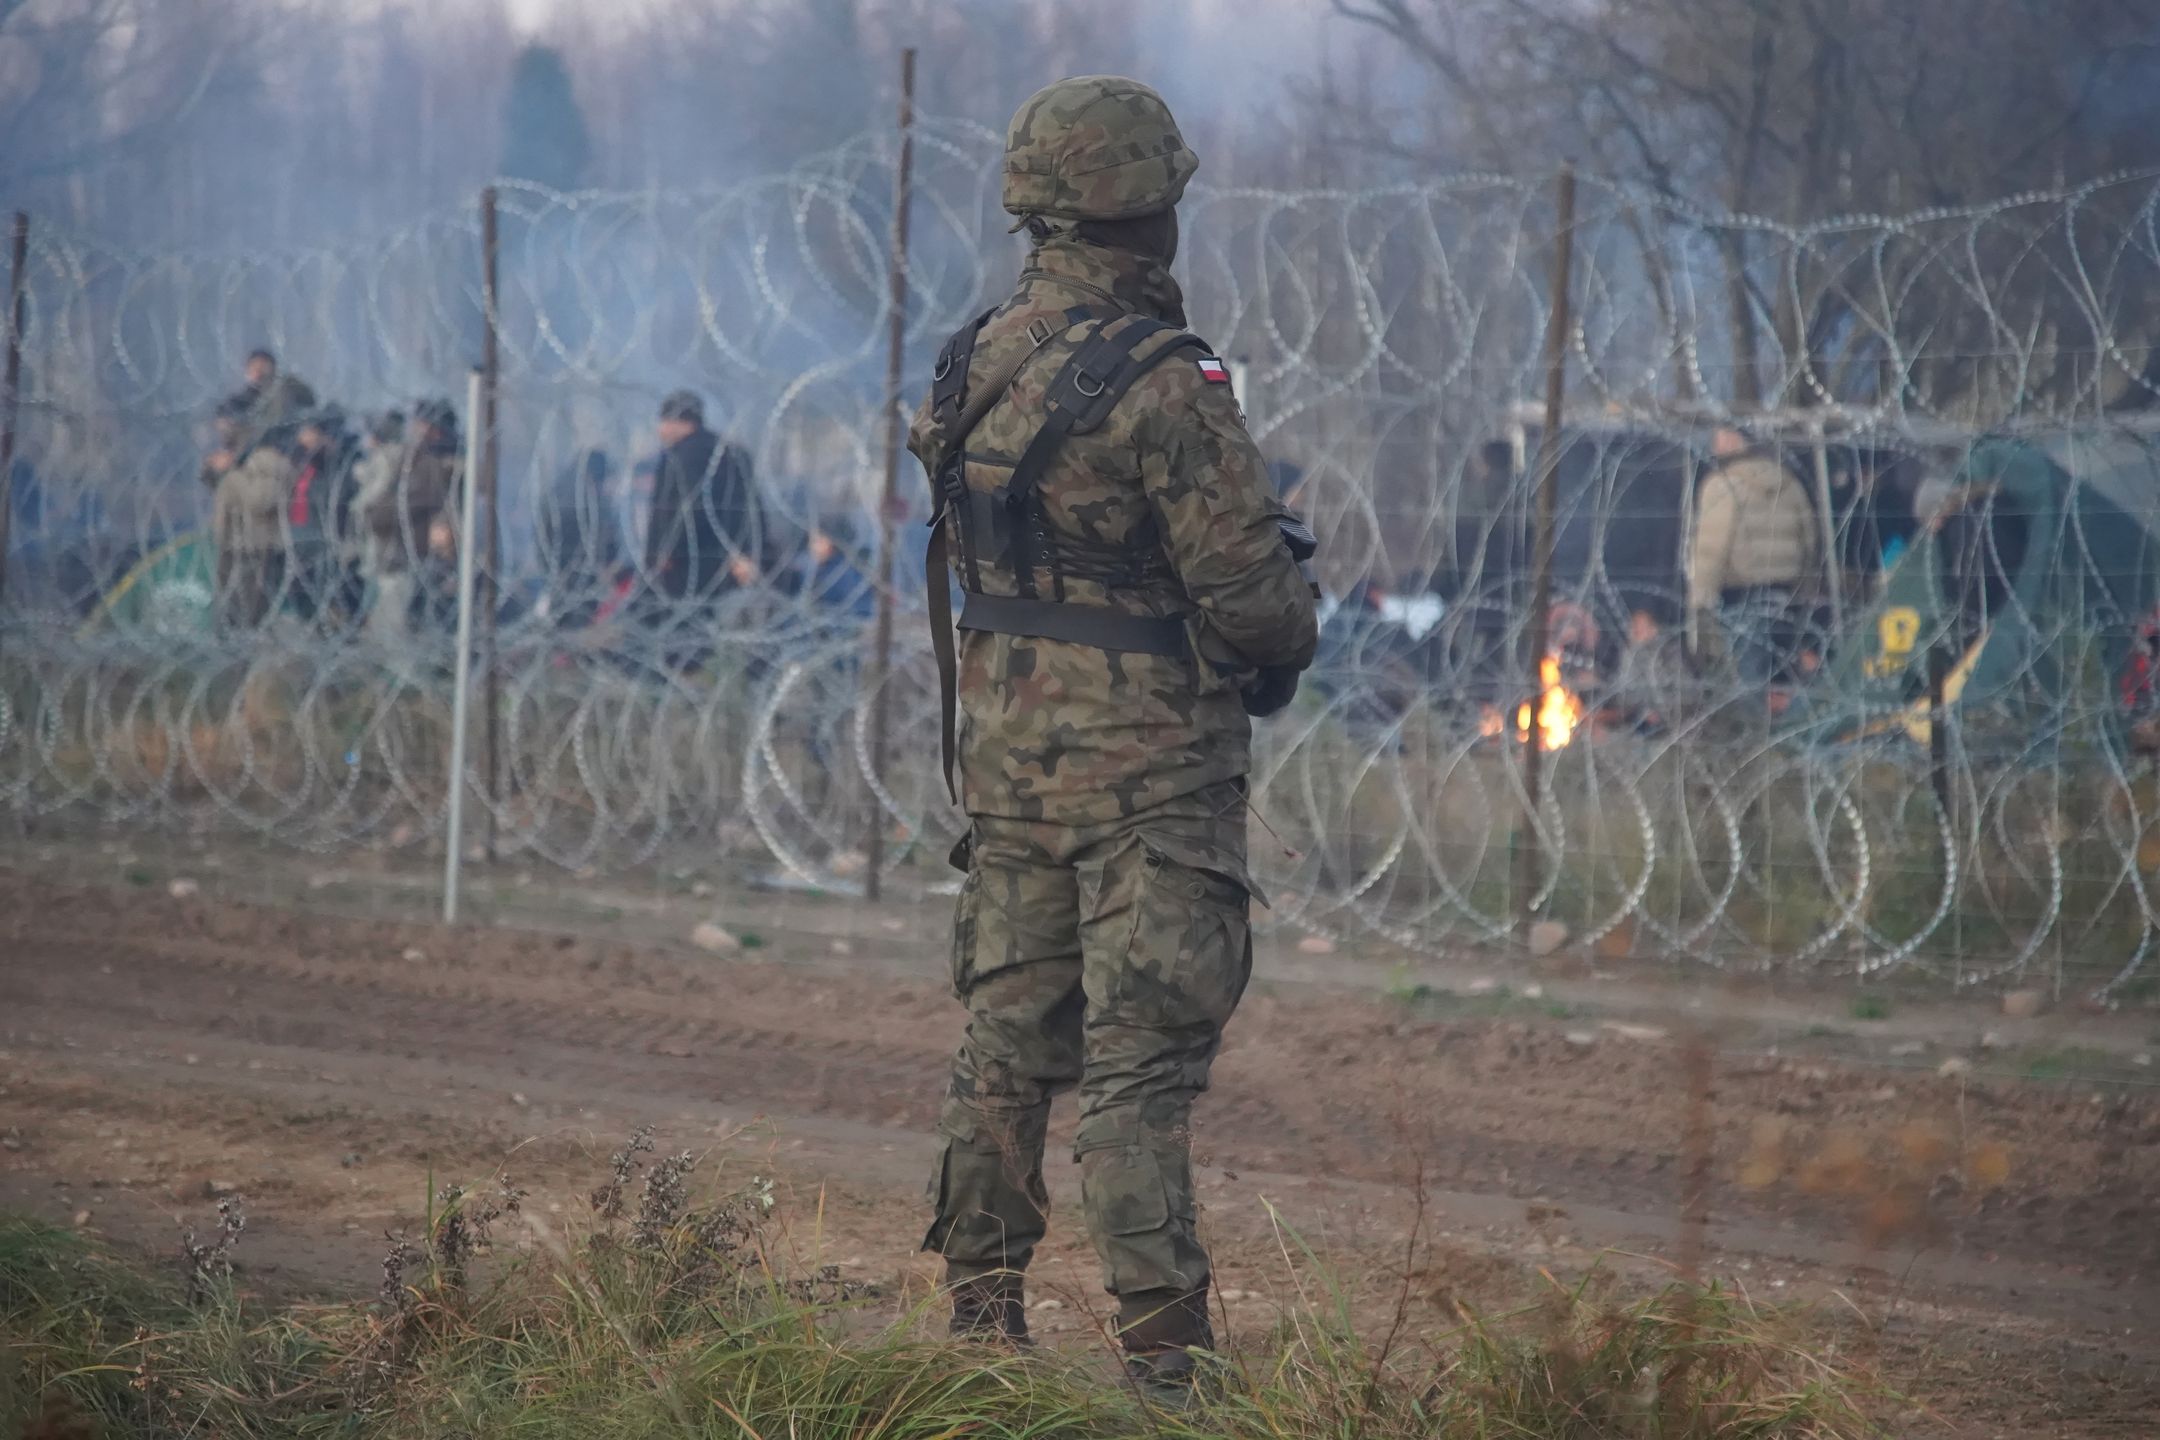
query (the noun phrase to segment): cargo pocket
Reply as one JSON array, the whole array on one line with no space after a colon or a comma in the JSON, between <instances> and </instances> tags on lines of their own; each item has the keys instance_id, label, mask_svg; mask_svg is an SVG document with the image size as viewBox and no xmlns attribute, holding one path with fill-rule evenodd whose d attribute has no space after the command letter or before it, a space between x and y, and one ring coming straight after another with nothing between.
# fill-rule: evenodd
<instances>
[{"instance_id":1,"label":"cargo pocket","mask_svg":"<svg viewBox=\"0 0 2160 1440\"><path fill-rule=\"evenodd\" d=\"M1083 1156L1093 1220L1105 1234L1127 1237L1154 1233L1168 1224L1176 1210L1160 1164L1152 1149L1132 1145L1090 1152Z\"/></svg>"},{"instance_id":2,"label":"cargo pocket","mask_svg":"<svg viewBox=\"0 0 2160 1440\"><path fill-rule=\"evenodd\" d=\"M1116 1146L1083 1153L1085 1198L1090 1228L1096 1233L1110 1291L1121 1296L1154 1291L1188 1289L1206 1276L1205 1260L1194 1243L1195 1207L1186 1166L1166 1166L1154 1149L1146 1146Z\"/></svg>"},{"instance_id":3,"label":"cargo pocket","mask_svg":"<svg viewBox=\"0 0 2160 1440\"><path fill-rule=\"evenodd\" d=\"M955 998L965 1001L972 979L977 936L981 885L979 873L971 869L963 882L957 898L950 957L950 989Z\"/></svg>"},{"instance_id":4,"label":"cargo pocket","mask_svg":"<svg viewBox=\"0 0 2160 1440\"><path fill-rule=\"evenodd\" d=\"M925 1201L933 1218L920 1246L923 1252L943 1254L954 1223L948 1213L951 1191L951 1167L954 1142L944 1138L940 1144L926 1189Z\"/></svg>"},{"instance_id":5,"label":"cargo pocket","mask_svg":"<svg viewBox=\"0 0 2160 1440\"><path fill-rule=\"evenodd\" d=\"M1251 974L1250 909L1255 890L1238 860L1180 840L1142 835L1143 875L1135 932L1122 979L1128 1019L1167 1028L1225 1023L1241 998Z\"/></svg>"}]
</instances>

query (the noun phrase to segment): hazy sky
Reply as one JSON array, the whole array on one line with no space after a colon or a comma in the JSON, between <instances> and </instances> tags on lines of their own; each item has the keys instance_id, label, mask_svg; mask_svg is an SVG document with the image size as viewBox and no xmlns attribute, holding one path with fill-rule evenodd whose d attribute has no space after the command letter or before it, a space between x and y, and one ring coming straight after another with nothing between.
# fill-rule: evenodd
<instances>
[{"instance_id":1,"label":"hazy sky","mask_svg":"<svg viewBox=\"0 0 2160 1440\"><path fill-rule=\"evenodd\" d=\"M1319 37L1328 24L1327 0L1151 0L1152 4L1187 21L1193 33L1207 37L1207 54L1166 56L1166 62L1204 61L1215 74L1267 80L1289 72L1310 73L1317 64ZM544 36L551 21L563 16L632 16L664 0L475 0L484 4L503 4L516 25L531 34ZM1077 0L1008 0L1015 10ZM725 9L729 0L705 0L716 8Z\"/></svg>"}]
</instances>

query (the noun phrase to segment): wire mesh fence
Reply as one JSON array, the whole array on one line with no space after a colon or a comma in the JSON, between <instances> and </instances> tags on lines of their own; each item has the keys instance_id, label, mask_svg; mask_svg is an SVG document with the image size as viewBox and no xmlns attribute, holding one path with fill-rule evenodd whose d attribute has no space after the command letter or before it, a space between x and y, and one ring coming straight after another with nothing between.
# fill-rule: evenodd
<instances>
[{"instance_id":1,"label":"wire mesh fence","mask_svg":"<svg viewBox=\"0 0 2160 1440\"><path fill-rule=\"evenodd\" d=\"M1296 708L1260 729L1255 852L1275 923L1428 951L1515 938L1650 954L1728 968L1930 977L1951 988L2013 977L2113 999L2137 990L2159 925L2160 788L2143 753L2160 625L2160 433L2145 430L2160 312L2159 180L2147 174L1959 210L1793 226L1701 213L1634 187L1584 180L1577 211L1548 654L1528 653L1531 533L1555 216L1548 182L1472 175L1356 192L1195 189L1180 263L1195 327L1232 361L1255 434L1323 540L1324 648ZM832 890L860 887L872 852L894 890L938 890L960 824L935 774L936 693L921 611L921 524L901 526L899 662L882 676L870 664L893 141L873 135L791 170L722 191L499 195L499 625L483 678L498 695L497 733L460 778L499 848L576 871L771 861ZM0 680L0 795L15 816L263 837L319 853L438 840L446 807L452 637L423 540L410 538L410 624L369 625L384 590L344 517L303 537L288 516L244 621L222 602L234 569L211 539L218 484L199 484L209 418L258 346L364 430L363 417L457 391L488 330L477 210L309 254L133 255L32 223ZM1005 287L1020 255L996 206L994 136L938 120L918 126L907 346L913 391L942 337ZM1801 583L1691 600L1688 555L1703 464L1728 425L1741 425L1808 501L1816 560ZM693 555L700 585L668 582L647 454L661 397L688 388L755 484L753 565ZM1535 727L1548 775L1527 816L1518 741ZM871 764L870 716L888 714L890 763ZM1539 861L1527 894L1511 857L1534 834ZM929 496L907 465L917 520Z\"/></svg>"}]
</instances>

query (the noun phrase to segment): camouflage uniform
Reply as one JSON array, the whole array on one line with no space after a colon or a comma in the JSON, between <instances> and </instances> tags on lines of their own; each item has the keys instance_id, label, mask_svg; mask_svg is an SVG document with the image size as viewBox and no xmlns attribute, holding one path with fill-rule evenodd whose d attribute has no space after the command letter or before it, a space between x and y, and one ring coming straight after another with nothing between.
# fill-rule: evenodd
<instances>
[{"instance_id":1,"label":"camouflage uniform","mask_svg":"<svg viewBox=\"0 0 2160 1440\"><path fill-rule=\"evenodd\" d=\"M969 597L1033 594L1183 628L1178 653L1141 653L960 625L958 778L971 829L954 856L968 872L957 908L951 983L971 1015L943 1114L927 1248L944 1253L957 1293L955 1327L1024 1337L1017 1282L1046 1226L1042 1157L1051 1096L1079 1087L1083 1208L1131 1349L1145 1353L1206 1344L1207 1256L1196 1239L1188 1117L1250 972L1246 830L1250 724L1239 694L1261 667L1303 668L1317 643L1313 596L1277 526L1282 513L1219 363L1186 346L1144 372L1098 428L1065 438L1038 486L1040 530L1026 552L1033 584L1023 589L1018 569L954 561ZM970 389L1020 368L965 439L966 491L997 493L1042 425L1051 382L1095 330L1114 336L1142 316L1183 326L1182 298L1162 256L1113 247L1085 222L1165 213L1196 167L1155 93L1131 81L1093 77L1054 85L1021 107L1008 138L1006 208L1029 219L1034 245L1013 296L980 326L968 372ZM931 400L915 416L909 446L937 478L949 423ZM945 514L949 549L963 550L958 513Z\"/></svg>"}]
</instances>

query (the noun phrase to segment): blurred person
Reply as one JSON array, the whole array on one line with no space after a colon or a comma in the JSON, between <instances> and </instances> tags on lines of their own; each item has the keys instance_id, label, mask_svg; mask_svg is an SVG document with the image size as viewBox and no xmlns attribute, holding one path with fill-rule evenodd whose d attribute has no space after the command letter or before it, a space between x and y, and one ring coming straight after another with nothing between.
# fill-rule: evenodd
<instances>
[{"instance_id":1,"label":"blurred person","mask_svg":"<svg viewBox=\"0 0 2160 1440\"><path fill-rule=\"evenodd\" d=\"M655 589L670 600L705 599L725 589L755 584L763 566L761 518L748 454L706 428L702 402L694 393L682 389L667 396L659 409L658 432L662 448L655 476L646 541L646 567Z\"/></svg>"},{"instance_id":2,"label":"blurred person","mask_svg":"<svg viewBox=\"0 0 2160 1440\"><path fill-rule=\"evenodd\" d=\"M784 583L787 593L813 607L823 618L867 621L875 616L876 588L864 570L869 558L858 542L852 521L838 516L812 526L802 549L788 570Z\"/></svg>"},{"instance_id":3,"label":"blurred person","mask_svg":"<svg viewBox=\"0 0 2160 1440\"><path fill-rule=\"evenodd\" d=\"M1209 1259L1196 1232L1189 1117L1250 974L1252 885L1245 865L1251 716L1287 706L1317 641L1310 535L1290 519L1247 432L1224 362L1187 331L1176 280L1177 203L1198 164L1160 95L1135 80L1099 76L1060 80L1023 104L1007 131L1002 198L1031 245L1013 296L947 341L909 435L939 504L926 587L947 723L943 760L972 825L951 859L967 871L955 917L953 989L970 1014L944 1103L925 1250L944 1256L955 1335L1012 1346L1027 1343L1023 1275L1047 1225L1043 1165L1052 1096L1078 1088L1082 1209L1117 1310L1115 1325L1132 1378L1173 1402L1192 1389L1195 1350L1211 1349ZM965 591L956 648L943 573L949 563Z\"/></svg>"},{"instance_id":4,"label":"blurred person","mask_svg":"<svg viewBox=\"0 0 2160 1440\"><path fill-rule=\"evenodd\" d=\"M539 517L542 555L551 611L557 626L571 627L589 624L612 594L624 568L624 548L611 497L614 470L606 450L589 448L559 474Z\"/></svg>"},{"instance_id":5,"label":"blurred person","mask_svg":"<svg viewBox=\"0 0 2160 1440\"><path fill-rule=\"evenodd\" d=\"M1673 724L1687 690L1689 679L1681 648L1649 609L1637 608L1629 614L1625 644L1606 692L1608 719L1652 734Z\"/></svg>"},{"instance_id":6,"label":"blurred person","mask_svg":"<svg viewBox=\"0 0 2160 1440\"><path fill-rule=\"evenodd\" d=\"M343 541L343 558L361 593L353 612L372 624L371 597L379 595L384 574L383 551L366 519L369 511L394 489L396 477L403 463L405 419L403 412L393 409L368 419L361 437L361 453L353 474L353 497Z\"/></svg>"},{"instance_id":7,"label":"blurred person","mask_svg":"<svg viewBox=\"0 0 2160 1440\"><path fill-rule=\"evenodd\" d=\"M2127 723L2127 737L2132 753L2143 758L2160 754L2160 610L2151 611L2134 627L2128 652L2117 677L2123 715Z\"/></svg>"},{"instance_id":8,"label":"blurred person","mask_svg":"<svg viewBox=\"0 0 2160 1440\"><path fill-rule=\"evenodd\" d=\"M765 569L765 531L747 454L706 428L701 398L685 389L667 395L659 409L658 432L663 449L657 461L646 535L645 619L654 629L679 632L662 657L669 668L684 671L696 668L710 652L710 606L722 595L756 585Z\"/></svg>"},{"instance_id":9,"label":"blurred person","mask_svg":"<svg viewBox=\"0 0 2160 1440\"><path fill-rule=\"evenodd\" d=\"M249 354L243 366L243 387L238 396L245 398L247 407L242 423L243 443L249 443L273 428L291 423L317 406L313 390L296 376L281 373L275 356L267 349L258 348Z\"/></svg>"},{"instance_id":10,"label":"blurred person","mask_svg":"<svg viewBox=\"0 0 2160 1440\"><path fill-rule=\"evenodd\" d=\"M197 475L204 488L214 493L222 477L232 469L238 454L244 448L243 435L246 418L253 402L246 394L235 394L221 401L214 411L211 420L211 441Z\"/></svg>"},{"instance_id":11,"label":"blurred person","mask_svg":"<svg viewBox=\"0 0 2160 1440\"><path fill-rule=\"evenodd\" d=\"M374 558L376 593L370 609L369 631L387 643L397 643L411 632L419 599L416 589L418 568L432 551L431 525L455 500L462 472L457 413L447 399L432 399L415 407L393 461L369 477L365 497L355 504L369 537Z\"/></svg>"},{"instance_id":12,"label":"blurred person","mask_svg":"<svg viewBox=\"0 0 2160 1440\"><path fill-rule=\"evenodd\" d=\"M631 468L615 500L618 529L624 538L629 557L641 557L649 553L651 509L659 466L657 456L638 460Z\"/></svg>"},{"instance_id":13,"label":"blurred person","mask_svg":"<svg viewBox=\"0 0 2160 1440\"><path fill-rule=\"evenodd\" d=\"M455 517L447 506L431 517L427 526L423 551L413 572L412 624L419 630L445 636L456 635L459 604L459 540ZM474 591L478 595L477 574Z\"/></svg>"},{"instance_id":14,"label":"blurred person","mask_svg":"<svg viewBox=\"0 0 2160 1440\"><path fill-rule=\"evenodd\" d=\"M347 591L343 571L344 539L352 522L355 471L360 459L359 444L349 433L343 412L333 405L312 410L299 422L294 450L296 469L287 506L287 522L291 543L293 597L304 618L326 617L339 609Z\"/></svg>"},{"instance_id":15,"label":"blurred person","mask_svg":"<svg viewBox=\"0 0 2160 1440\"><path fill-rule=\"evenodd\" d=\"M290 426L272 429L236 456L217 480L213 503L212 533L216 552L217 609L220 622L234 630L261 626L273 611L286 584L288 543L285 514L295 470L290 448L295 441Z\"/></svg>"},{"instance_id":16,"label":"blurred person","mask_svg":"<svg viewBox=\"0 0 2160 1440\"><path fill-rule=\"evenodd\" d=\"M1560 662L1563 685L1579 692L1595 682L1602 632L1592 613L1583 605L1571 600L1553 599L1548 612L1547 653Z\"/></svg>"},{"instance_id":17,"label":"blurred person","mask_svg":"<svg viewBox=\"0 0 2160 1440\"><path fill-rule=\"evenodd\" d=\"M1815 507L1801 481L1771 453L1751 445L1740 432L1727 428L1714 433L1712 464L1700 482L1686 575L1690 649L1703 664L1732 667L1745 685L1766 686L1789 677L1795 631L1804 611L1803 594L1813 589L1821 561Z\"/></svg>"}]
</instances>

